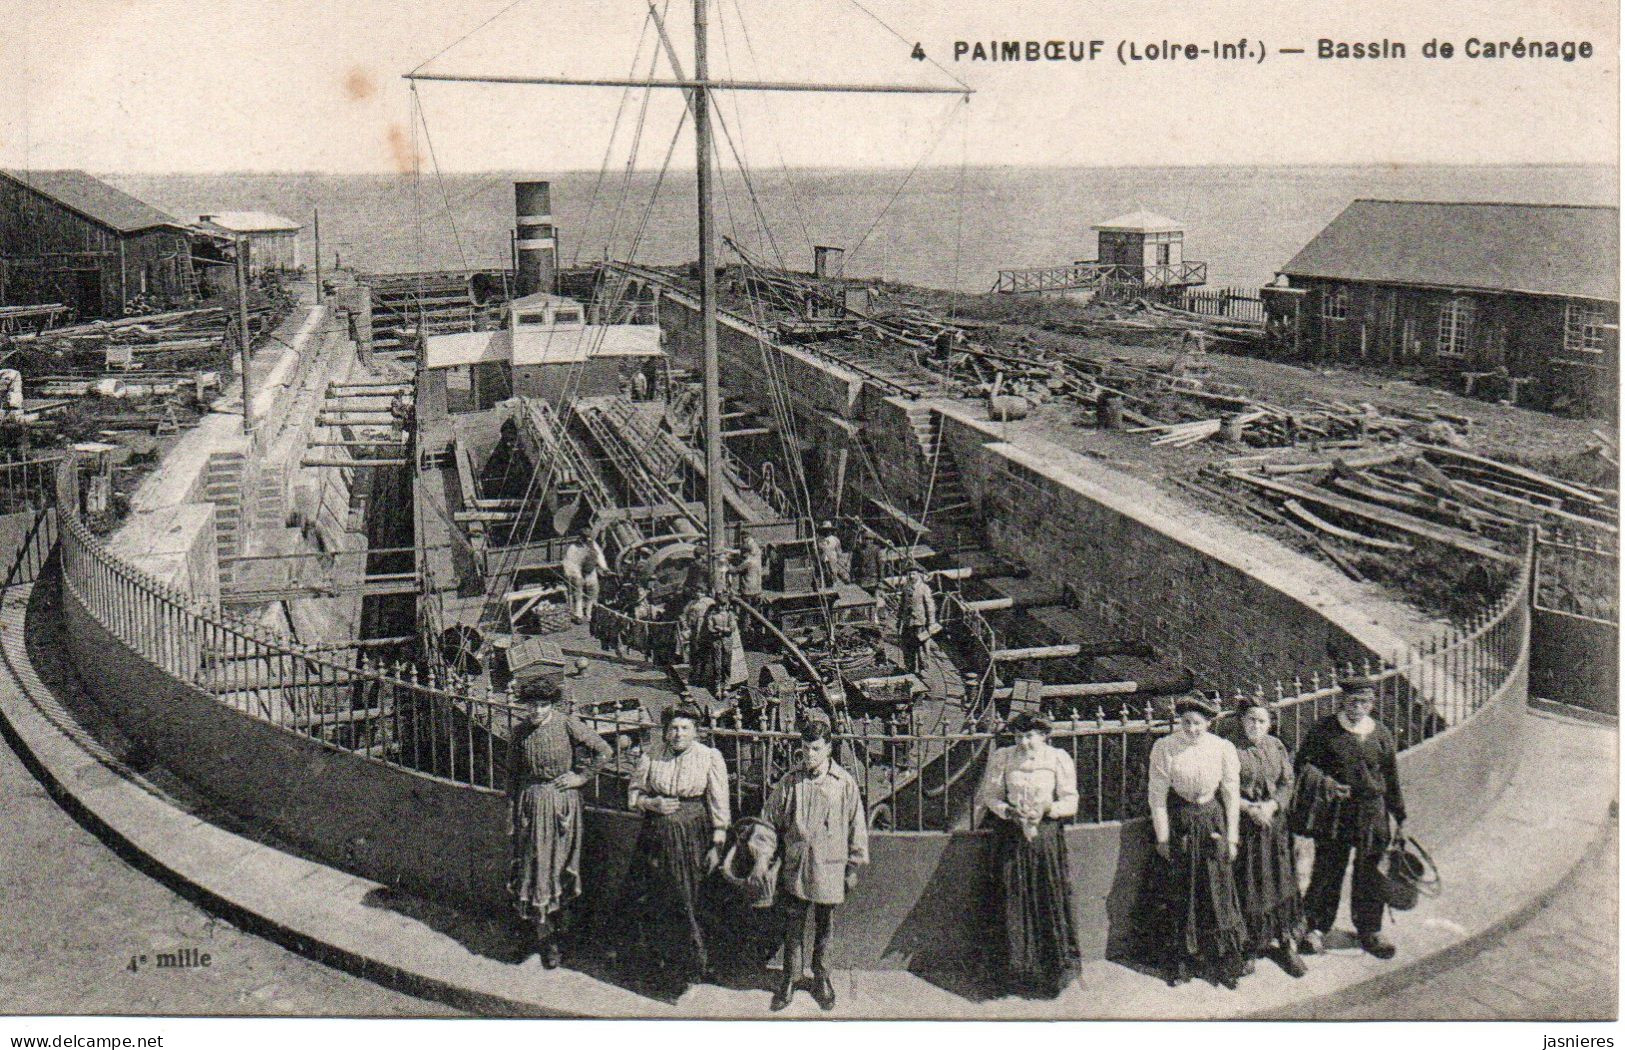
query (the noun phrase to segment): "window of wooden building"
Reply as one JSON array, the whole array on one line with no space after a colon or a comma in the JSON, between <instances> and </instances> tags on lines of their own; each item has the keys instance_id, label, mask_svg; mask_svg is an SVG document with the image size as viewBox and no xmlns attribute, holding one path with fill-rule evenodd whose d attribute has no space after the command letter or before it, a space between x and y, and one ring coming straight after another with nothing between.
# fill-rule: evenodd
<instances>
[{"instance_id":1,"label":"window of wooden building","mask_svg":"<svg viewBox=\"0 0 1625 1050\"><path fill-rule=\"evenodd\" d=\"M1346 288L1338 288L1322 291L1322 318L1328 320L1345 320L1348 315L1349 297Z\"/></svg>"},{"instance_id":2,"label":"window of wooden building","mask_svg":"<svg viewBox=\"0 0 1625 1050\"><path fill-rule=\"evenodd\" d=\"M1570 303L1565 306L1564 349L1569 352L1602 353L1606 348L1605 333L1610 322L1607 311L1599 307L1577 303Z\"/></svg>"},{"instance_id":3,"label":"window of wooden building","mask_svg":"<svg viewBox=\"0 0 1625 1050\"><path fill-rule=\"evenodd\" d=\"M1460 297L1447 301L1440 309L1437 337L1437 354L1447 357L1465 357L1468 352L1475 305L1471 299Z\"/></svg>"}]
</instances>

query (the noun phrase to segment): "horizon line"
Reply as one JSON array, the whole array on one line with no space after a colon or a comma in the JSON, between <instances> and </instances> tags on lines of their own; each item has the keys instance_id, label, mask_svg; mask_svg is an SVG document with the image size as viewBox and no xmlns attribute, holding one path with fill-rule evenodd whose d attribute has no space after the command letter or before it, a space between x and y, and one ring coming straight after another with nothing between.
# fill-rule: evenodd
<instances>
[{"instance_id":1,"label":"horizon line","mask_svg":"<svg viewBox=\"0 0 1625 1050\"><path fill-rule=\"evenodd\" d=\"M1004 170L1095 170L1128 169L1151 170L1251 169L1436 168L1541 168L1592 168L1619 173L1619 161L1363 161L1291 162L1225 162L1092 164L1086 163L992 163L921 165L917 171ZM240 176L430 177L549 173L556 177L577 175L597 176L598 169L584 168L497 167L413 173L386 169L351 170L307 169L128 169L79 167L102 175L219 177ZM910 170L908 166L806 165L788 167L791 172L870 172ZM11 170L30 171L69 170L57 165L27 167L7 165ZM635 175L659 175L661 168L632 168ZM670 168L668 174L693 174L694 168ZM739 175L738 168L723 174Z\"/></svg>"}]
</instances>

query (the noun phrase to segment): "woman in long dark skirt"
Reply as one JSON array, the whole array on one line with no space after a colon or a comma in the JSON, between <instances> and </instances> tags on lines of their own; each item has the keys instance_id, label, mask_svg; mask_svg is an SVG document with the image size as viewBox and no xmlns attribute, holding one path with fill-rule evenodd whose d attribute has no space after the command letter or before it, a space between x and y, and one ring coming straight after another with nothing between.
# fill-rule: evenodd
<instances>
[{"instance_id":1,"label":"woman in long dark skirt","mask_svg":"<svg viewBox=\"0 0 1625 1050\"><path fill-rule=\"evenodd\" d=\"M629 870L620 913L640 942L649 964L647 972L669 986L685 987L711 968L699 907L701 884L719 862L719 851L731 826L726 766L720 752L697 741L700 712L690 704L679 704L664 711L662 741L643 755L629 785L629 805L644 815Z\"/></svg>"},{"instance_id":2,"label":"woman in long dark skirt","mask_svg":"<svg viewBox=\"0 0 1625 1050\"><path fill-rule=\"evenodd\" d=\"M977 807L991 815L996 883L1005 932L1007 982L1011 992L1054 999L1081 974L1081 955L1067 866L1064 822L1077 813L1078 799L1075 765L1068 754L1047 744L1051 726L1044 720L1021 713L1007 725L1017 744L993 753L976 794Z\"/></svg>"},{"instance_id":3,"label":"woman in long dark skirt","mask_svg":"<svg viewBox=\"0 0 1625 1050\"><path fill-rule=\"evenodd\" d=\"M560 937L569 925L570 906L582 893L580 872L583 837L582 805L579 791L594 771L612 756L606 743L563 707L561 686L550 676L524 680L517 687L518 700L527 707L527 717L510 740L508 768L512 854L509 889L520 917L533 929L544 967L556 968L562 960Z\"/></svg>"},{"instance_id":4,"label":"woman in long dark skirt","mask_svg":"<svg viewBox=\"0 0 1625 1050\"><path fill-rule=\"evenodd\" d=\"M1287 825L1287 811L1291 803L1294 780L1292 755L1283 742L1270 733L1273 715L1267 703L1259 698L1243 705L1239 712L1243 738L1237 742L1241 804L1239 856L1236 865L1237 892L1249 937L1247 972L1251 972L1253 962L1278 944L1280 966L1295 978L1307 973L1296 944L1304 932L1304 913L1291 834Z\"/></svg>"},{"instance_id":5,"label":"woman in long dark skirt","mask_svg":"<svg viewBox=\"0 0 1625 1050\"><path fill-rule=\"evenodd\" d=\"M1234 989L1245 967L1247 931L1236 894L1233 867L1239 848L1239 760L1235 746L1206 731L1217 712L1216 705L1197 693L1178 702L1179 727L1153 745L1149 764L1148 797L1159 860L1151 866L1152 929L1171 985L1182 983L1198 970L1227 987Z\"/></svg>"}]
</instances>

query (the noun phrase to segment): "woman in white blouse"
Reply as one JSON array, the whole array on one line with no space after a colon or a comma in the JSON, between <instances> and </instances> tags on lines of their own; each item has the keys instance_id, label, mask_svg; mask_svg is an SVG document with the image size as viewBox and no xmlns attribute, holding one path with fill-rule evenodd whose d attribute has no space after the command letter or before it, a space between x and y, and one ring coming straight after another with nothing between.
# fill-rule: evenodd
<instances>
[{"instance_id":1,"label":"woman in white blouse","mask_svg":"<svg viewBox=\"0 0 1625 1050\"><path fill-rule=\"evenodd\" d=\"M1006 936L1008 984L1016 994L1055 998L1081 973L1081 955L1068 871L1063 825L1078 812L1078 795L1075 766L1069 754L1048 744L1051 727L1047 721L1020 713L1005 728L1015 736L1015 746L999 749L990 758L976 795L977 809L990 815L997 883Z\"/></svg>"},{"instance_id":2,"label":"woman in white blouse","mask_svg":"<svg viewBox=\"0 0 1625 1050\"><path fill-rule=\"evenodd\" d=\"M663 715L662 741L644 753L629 784L629 806L643 815L635 853L630 863L620 914L644 944L661 981L677 991L705 973L710 965L699 909L699 891L706 876L718 866L718 850L726 838L731 816L726 766L721 752L697 741L700 712L687 703L668 708Z\"/></svg>"},{"instance_id":3,"label":"woman in white blouse","mask_svg":"<svg viewBox=\"0 0 1625 1050\"><path fill-rule=\"evenodd\" d=\"M1177 703L1178 727L1154 744L1149 761L1148 798L1158 855L1148 869L1150 897L1154 907L1153 928L1171 984L1183 983L1196 968L1233 990L1245 966L1247 935L1235 888L1233 866L1239 848L1239 760L1235 745L1207 731L1218 712L1217 705L1195 692Z\"/></svg>"}]
</instances>

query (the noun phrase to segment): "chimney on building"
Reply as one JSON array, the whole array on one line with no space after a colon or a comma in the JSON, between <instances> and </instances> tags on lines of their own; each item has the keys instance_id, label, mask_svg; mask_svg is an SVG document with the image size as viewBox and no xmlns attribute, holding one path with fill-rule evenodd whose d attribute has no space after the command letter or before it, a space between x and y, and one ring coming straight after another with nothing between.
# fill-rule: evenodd
<instances>
[{"instance_id":1,"label":"chimney on building","mask_svg":"<svg viewBox=\"0 0 1625 1050\"><path fill-rule=\"evenodd\" d=\"M515 182L516 240L516 290L519 297L539 292L556 293L557 241L550 206L550 184L546 182Z\"/></svg>"},{"instance_id":2,"label":"chimney on building","mask_svg":"<svg viewBox=\"0 0 1625 1050\"><path fill-rule=\"evenodd\" d=\"M814 276L819 279L836 278L842 275L844 252L844 248L829 246L814 246Z\"/></svg>"}]
</instances>

